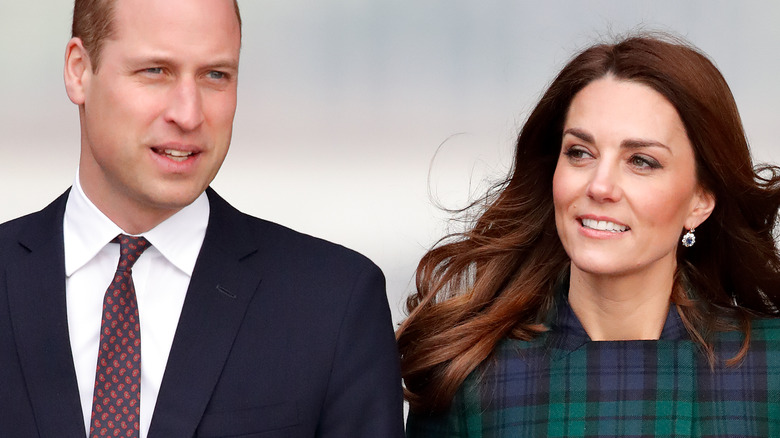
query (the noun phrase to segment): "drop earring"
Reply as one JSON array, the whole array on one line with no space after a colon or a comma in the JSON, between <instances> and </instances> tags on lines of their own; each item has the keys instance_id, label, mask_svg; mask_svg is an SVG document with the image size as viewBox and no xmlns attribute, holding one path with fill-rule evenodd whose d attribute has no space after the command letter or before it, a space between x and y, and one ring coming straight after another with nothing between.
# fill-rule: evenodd
<instances>
[{"instance_id":1,"label":"drop earring","mask_svg":"<svg viewBox=\"0 0 780 438\"><path fill-rule=\"evenodd\" d=\"M692 228L684 235L683 236L681 241L682 245L688 248L693 246L694 245L696 241L695 234L695 230L696 229Z\"/></svg>"}]
</instances>

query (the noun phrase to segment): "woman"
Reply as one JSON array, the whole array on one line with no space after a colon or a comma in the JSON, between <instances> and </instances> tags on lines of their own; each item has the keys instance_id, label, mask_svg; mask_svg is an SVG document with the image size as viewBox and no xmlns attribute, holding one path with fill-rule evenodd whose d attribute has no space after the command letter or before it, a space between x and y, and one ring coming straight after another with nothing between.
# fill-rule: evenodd
<instances>
[{"instance_id":1,"label":"woman","mask_svg":"<svg viewBox=\"0 0 780 438\"><path fill-rule=\"evenodd\" d=\"M566 65L535 107L518 137L513 171L507 180L495 187L484 199L485 210L468 231L450 237L425 255L417 270L417 291L407 301L409 316L397 333L410 412L407 431L409 437L582 436L780 436L780 322L775 320L780 302L780 259L773 235L780 206L780 168L773 166L754 168L735 102L723 77L704 55L682 42L647 35L586 49Z\"/></svg>"}]
</instances>

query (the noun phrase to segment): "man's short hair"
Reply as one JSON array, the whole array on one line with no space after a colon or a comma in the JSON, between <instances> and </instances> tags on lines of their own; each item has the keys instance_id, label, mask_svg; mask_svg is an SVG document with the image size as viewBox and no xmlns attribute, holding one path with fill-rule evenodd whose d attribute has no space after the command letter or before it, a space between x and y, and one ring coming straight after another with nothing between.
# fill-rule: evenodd
<instances>
[{"instance_id":1,"label":"man's short hair","mask_svg":"<svg viewBox=\"0 0 780 438\"><path fill-rule=\"evenodd\" d=\"M113 23L116 0L75 0L72 25L72 37L77 37L81 39L84 47L90 58L93 72L96 72L98 68L102 45L105 39L111 37L114 30ZM233 1L240 29L242 23L237 0Z\"/></svg>"}]
</instances>

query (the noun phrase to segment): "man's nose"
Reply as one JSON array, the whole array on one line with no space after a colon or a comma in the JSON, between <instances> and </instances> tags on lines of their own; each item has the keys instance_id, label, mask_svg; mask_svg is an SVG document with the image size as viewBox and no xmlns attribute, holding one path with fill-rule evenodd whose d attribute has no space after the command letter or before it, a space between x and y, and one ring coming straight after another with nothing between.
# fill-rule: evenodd
<instances>
[{"instance_id":1,"label":"man's nose","mask_svg":"<svg viewBox=\"0 0 780 438\"><path fill-rule=\"evenodd\" d=\"M197 129L204 121L201 92L194 78L192 79L185 78L180 80L172 90L170 94L166 112L166 121L178 125L182 131L191 131Z\"/></svg>"}]
</instances>

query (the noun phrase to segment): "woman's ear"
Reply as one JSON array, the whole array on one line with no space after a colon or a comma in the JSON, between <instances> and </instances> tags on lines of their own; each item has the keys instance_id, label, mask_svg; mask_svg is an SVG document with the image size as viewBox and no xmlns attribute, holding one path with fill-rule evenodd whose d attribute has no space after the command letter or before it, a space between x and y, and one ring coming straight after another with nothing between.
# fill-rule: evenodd
<instances>
[{"instance_id":1,"label":"woman's ear","mask_svg":"<svg viewBox=\"0 0 780 438\"><path fill-rule=\"evenodd\" d=\"M685 223L686 229L692 229L697 227L709 217L713 210L716 204L715 196L709 191L699 186L692 202L692 210Z\"/></svg>"},{"instance_id":2,"label":"woman's ear","mask_svg":"<svg viewBox=\"0 0 780 438\"><path fill-rule=\"evenodd\" d=\"M78 105L83 105L85 101L85 90L88 85L92 70L90 59L81 39L76 37L70 39L66 47L64 71L64 80L67 94L71 101Z\"/></svg>"}]
</instances>

